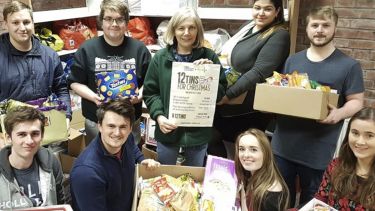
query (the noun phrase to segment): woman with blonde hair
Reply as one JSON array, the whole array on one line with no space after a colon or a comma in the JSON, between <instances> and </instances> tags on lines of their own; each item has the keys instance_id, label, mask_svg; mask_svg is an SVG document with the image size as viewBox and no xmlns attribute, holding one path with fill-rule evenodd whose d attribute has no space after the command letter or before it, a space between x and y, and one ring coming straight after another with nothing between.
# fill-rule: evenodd
<instances>
[{"instance_id":1,"label":"woman with blonde hair","mask_svg":"<svg viewBox=\"0 0 375 211\"><path fill-rule=\"evenodd\" d=\"M221 64L215 52L210 49L203 47L203 28L202 23L196 11L192 8L182 8L172 17L168 25L165 37L167 47L157 52L153 58L147 72L145 80L143 93L145 102L150 113L151 118L156 121L155 136L157 143L157 152L160 163L164 164L175 165L179 151L183 149L185 160L184 165L197 166L203 166L208 144L212 134L212 127L178 127L168 118L169 112L169 102L171 90L172 62L188 62L196 64ZM223 69L221 67L217 97L217 102L225 95L226 81Z\"/></svg>"},{"instance_id":2,"label":"woman with blonde hair","mask_svg":"<svg viewBox=\"0 0 375 211\"><path fill-rule=\"evenodd\" d=\"M347 131L339 152L339 156L330 163L323 176L323 179L317 193L315 195L316 198L325 202L337 210L357 210L355 211L375 210L375 108L366 107L362 109L353 116L349 122Z\"/></svg>"},{"instance_id":3,"label":"woman with blonde hair","mask_svg":"<svg viewBox=\"0 0 375 211\"><path fill-rule=\"evenodd\" d=\"M289 192L287 186L282 177L274 161L273 155L269 141L264 132L257 129L248 129L240 134L236 139L235 148L235 164L236 172L240 186L241 205L242 210L257 211L280 211L287 209L289 200Z\"/></svg>"}]
</instances>

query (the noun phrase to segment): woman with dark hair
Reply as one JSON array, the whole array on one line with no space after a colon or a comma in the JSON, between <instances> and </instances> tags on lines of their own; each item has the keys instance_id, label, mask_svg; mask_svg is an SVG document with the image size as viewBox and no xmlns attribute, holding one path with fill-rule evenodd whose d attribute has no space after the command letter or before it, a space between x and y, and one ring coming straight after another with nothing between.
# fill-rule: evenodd
<instances>
[{"instance_id":1,"label":"woman with dark hair","mask_svg":"<svg viewBox=\"0 0 375 211\"><path fill-rule=\"evenodd\" d=\"M266 78L271 77L274 71L280 72L289 54L290 44L290 37L285 25L282 0L255 0L252 10L252 20L241 28L223 47L221 54L226 60L222 64L231 68L227 75L228 85L225 95L219 103L217 115L215 119L214 126L220 133L218 140L225 140L233 143L238 134L250 128L256 128L265 131L272 115L259 112L253 109L253 104L256 84L264 82ZM231 104L232 100L242 95L247 95L241 104ZM224 156L226 155L219 152L212 152L214 154Z\"/></svg>"},{"instance_id":2,"label":"woman with dark hair","mask_svg":"<svg viewBox=\"0 0 375 211\"><path fill-rule=\"evenodd\" d=\"M354 210L358 211L365 210L375 210L375 108L368 107L361 110L354 115L349 122L347 131L339 152L339 156L330 163L324 174L323 179L318 191L314 197L325 202L336 209L341 210Z\"/></svg>"},{"instance_id":3,"label":"woman with dark hair","mask_svg":"<svg viewBox=\"0 0 375 211\"><path fill-rule=\"evenodd\" d=\"M235 146L236 151L235 156L235 166L236 172L240 186L241 200L241 207L243 211L247 210L254 211L278 211L287 209L289 198L289 192L287 186L282 177L274 161L270 143L264 132L257 129L249 129L246 131L241 133L237 138Z\"/></svg>"}]
</instances>

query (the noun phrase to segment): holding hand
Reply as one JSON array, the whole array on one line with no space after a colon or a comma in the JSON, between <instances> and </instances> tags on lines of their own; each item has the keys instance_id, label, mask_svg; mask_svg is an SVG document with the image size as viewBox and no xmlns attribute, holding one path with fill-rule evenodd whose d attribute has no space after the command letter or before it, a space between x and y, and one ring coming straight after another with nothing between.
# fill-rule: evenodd
<instances>
[{"instance_id":1,"label":"holding hand","mask_svg":"<svg viewBox=\"0 0 375 211\"><path fill-rule=\"evenodd\" d=\"M203 64L212 64L214 63L210 60L205 58L203 59L196 60L192 63L196 65Z\"/></svg>"},{"instance_id":2,"label":"holding hand","mask_svg":"<svg viewBox=\"0 0 375 211\"><path fill-rule=\"evenodd\" d=\"M327 124L335 124L340 121L341 121L342 118L341 117L339 109L334 106L330 104L328 104L329 108L329 113L327 117L323 120L319 121L320 123Z\"/></svg>"},{"instance_id":3,"label":"holding hand","mask_svg":"<svg viewBox=\"0 0 375 211\"><path fill-rule=\"evenodd\" d=\"M142 161L141 164L146 166L146 169L151 170L158 168L160 165L160 163L159 162L152 159L146 159Z\"/></svg>"},{"instance_id":4,"label":"holding hand","mask_svg":"<svg viewBox=\"0 0 375 211\"><path fill-rule=\"evenodd\" d=\"M159 125L161 131L165 134L166 134L177 128L178 127L174 124L168 119L164 116L160 115L157 117L157 121Z\"/></svg>"}]
</instances>

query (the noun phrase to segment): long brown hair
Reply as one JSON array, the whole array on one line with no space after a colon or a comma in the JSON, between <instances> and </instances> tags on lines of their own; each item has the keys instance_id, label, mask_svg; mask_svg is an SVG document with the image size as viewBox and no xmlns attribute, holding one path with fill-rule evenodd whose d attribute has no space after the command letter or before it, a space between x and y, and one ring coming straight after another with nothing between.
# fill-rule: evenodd
<instances>
[{"instance_id":1,"label":"long brown hair","mask_svg":"<svg viewBox=\"0 0 375 211\"><path fill-rule=\"evenodd\" d=\"M281 175L275 163L270 143L266 135L261 131L257 129L248 129L240 134L236 139L235 148L235 166L236 172L239 182L242 182L245 188L246 194L246 198L250 198L250 206L248 210L259 211L265 198L269 188L273 185L276 181L280 183L282 187L281 195L279 199L278 204L279 210L287 210L289 199L289 193L288 188ZM258 140L261 150L263 154L263 166L252 175L251 172L244 169L239 159L239 140L246 135L253 135Z\"/></svg>"},{"instance_id":2,"label":"long brown hair","mask_svg":"<svg viewBox=\"0 0 375 211\"><path fill-rule=\"evenodd\" d=\"M360 120L371 121L375 124L375 108L366 107L362 109L353 116L349 121L348 128L339 152L338 163L336 167L333 171L332 179L333 189L336 197L341 198L350 196L353 190L357 190L358 186L358 178L356 172L357 159L349 145L349 136L351 128L351 125L354 120ZM363 185L362 189L360 193L358 193L358 198L354 199L360 203L367 208L375 208L375 158L373 158L368 177Z\"/></svg>"},{"instance_id":3,"label":"long brown hair","mask_svg":"<svg viewBox=\"0 0 375 211\"><path fill-rule=\"evenodd\" d=\"M268 0L272 3L276 10L278 10L278 13L275 19L271 24L268 29L264 30L259 37L261 39L267 38L269 36L275 32L281 29L285 29L287 28L285 22L283 4L283 0ZM255 0L254 3L258 1L260 0Z\"/></svg>"}]
</instances>

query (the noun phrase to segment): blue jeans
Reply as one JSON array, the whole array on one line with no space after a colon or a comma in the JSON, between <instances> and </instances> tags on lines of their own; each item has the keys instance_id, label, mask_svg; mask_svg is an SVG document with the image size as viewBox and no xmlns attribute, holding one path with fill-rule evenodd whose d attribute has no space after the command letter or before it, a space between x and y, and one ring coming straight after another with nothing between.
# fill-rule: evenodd
<instances>
[{"instance_id":1,"label":"blue jeans","mask_svg":"<svg viewBox=\"0 0 375 211\"><path fill-rule=\"evenodd\" d=\"M185 160L182 164L186 166L203 166L204 164L204 160L207 150L208 144L204 144L202 145L189 147L185 147L184 149L184 153L183 154L185 158ZM157 142L157 148L158 160L161 164L170 165L176 165L178 155L180 147L167 145Z\"/></svg>"},{"instance_id":2,"label":"blue jeans","mask_svg":"<svg viewBox=\"0 0 375 211\"><path fill-rule=\"evenodd\" d=\"M296 198L296 180L297 174L299 177L301 190L299 204L302 205L306 203L312 199L317 191L321 183L324 170L313 169L303 165L287 160L276 155L274 155L277 165L289 189L290 195L290 207L294 207Z\"/></svg>"}]
</instances>

